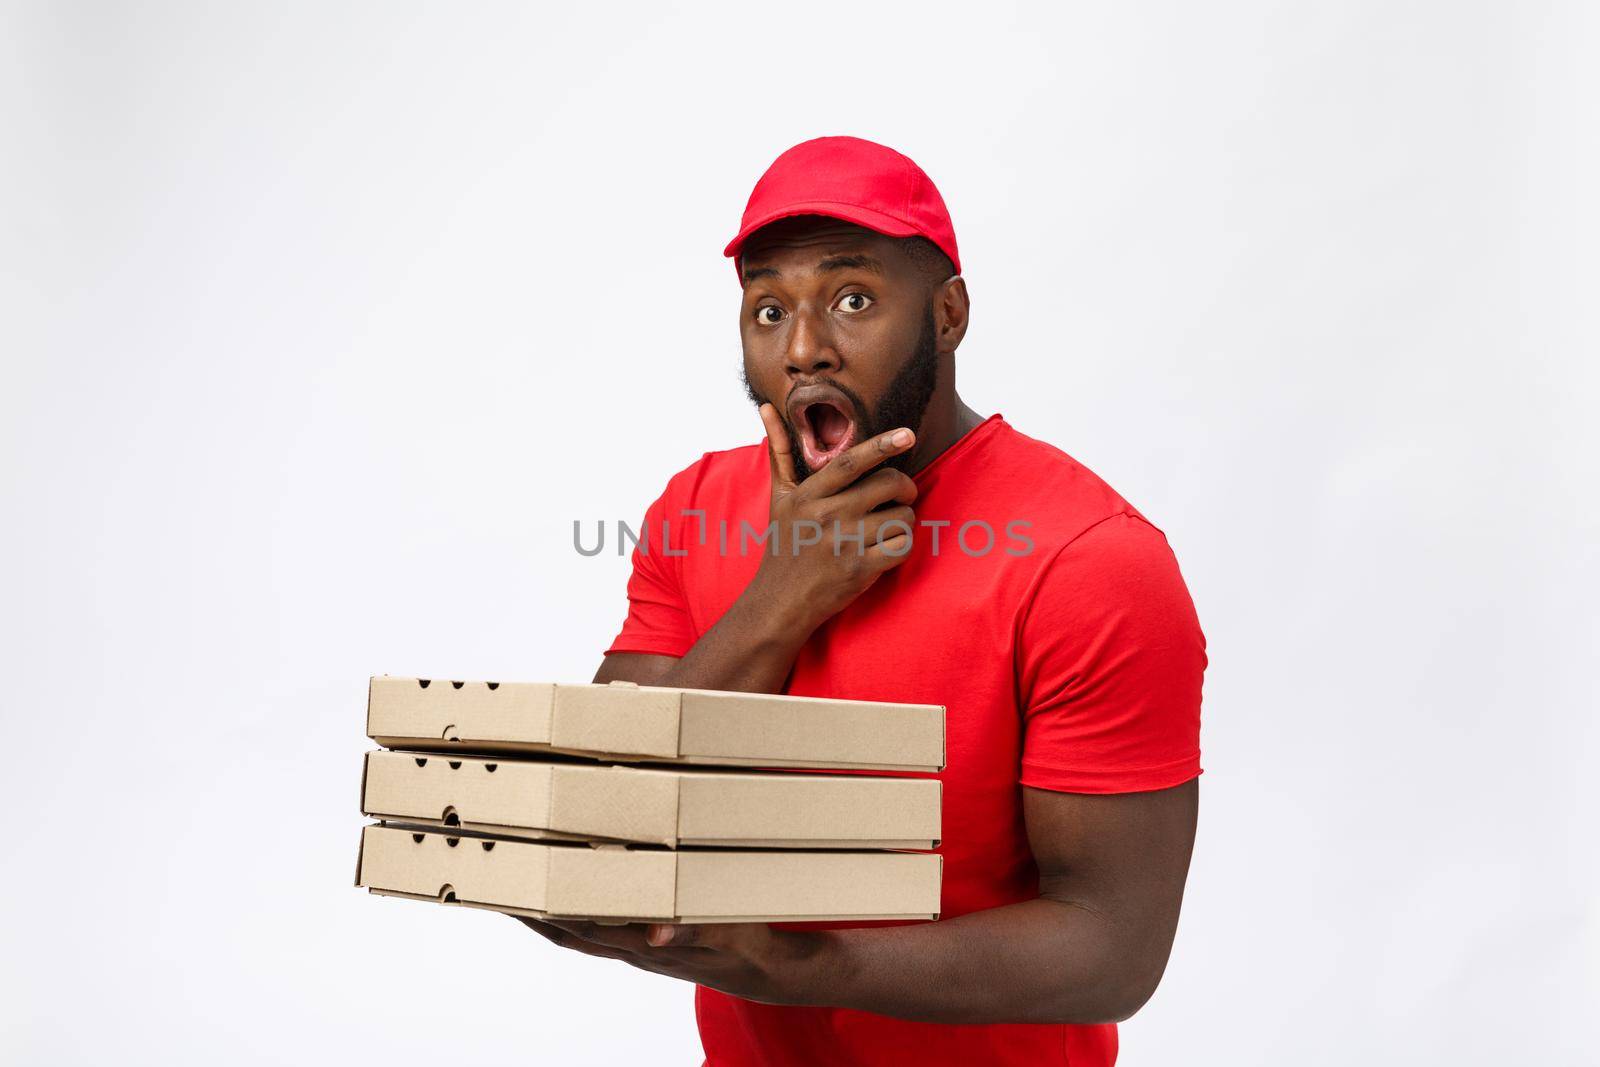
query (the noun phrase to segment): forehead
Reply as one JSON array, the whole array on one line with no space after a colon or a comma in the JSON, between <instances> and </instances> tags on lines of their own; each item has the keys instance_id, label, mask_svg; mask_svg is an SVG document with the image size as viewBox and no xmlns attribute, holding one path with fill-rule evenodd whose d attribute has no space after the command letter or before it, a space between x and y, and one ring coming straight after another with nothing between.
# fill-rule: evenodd
<instances>
[{"instance_id":1,"label":"forehead","mask_svg":"<svg viewBox=\"0 0 1600 1067\"><path fill-rule=\"evenodd\" d=\"M777 221L753 233L741 251L741 265L744 270L763 267L776 269L782 274L809 272L825 258L854 254L867 254L881 263L885 271L896 272L905 268L898 248L892 239L860 226L838 220L812 216L802 216Z\"/></svg>"}]
</instances>

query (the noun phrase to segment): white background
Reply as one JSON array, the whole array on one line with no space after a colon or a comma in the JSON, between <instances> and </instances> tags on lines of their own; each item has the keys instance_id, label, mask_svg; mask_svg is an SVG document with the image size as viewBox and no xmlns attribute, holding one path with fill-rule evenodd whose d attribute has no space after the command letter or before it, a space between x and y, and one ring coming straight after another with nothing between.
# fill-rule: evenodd
<instances>
[{"instance_id":1,"label":"white background","mask_svg":"<svg viewBox=\"0 0 1600 1067\"><path fill-rule=\"evenodd\" d=\"M846 131L899 146L931 172L955 217L975 311L958 366L967 401L1073 453L1167 530L1210 637L1201 831L1178 941L1162 989L1123 1031L1124 1064L1593 1063L1600 970L1596 848L1596 254L1596 12L1582 3L1119 4L961 5L23 5L0 22L0 626L5 876L0 882L0 1059L25 1063L166 1062L699 1062L688 987L551 948L501 916L369 898L352 887L366 676L587 680L623 615L626 560L574 553L572 519L637 519L666 478L705 451L756 441L759 425L738 384L737 286L721 250L761 169L789 143Z\"/></svg>"}]
</instances>

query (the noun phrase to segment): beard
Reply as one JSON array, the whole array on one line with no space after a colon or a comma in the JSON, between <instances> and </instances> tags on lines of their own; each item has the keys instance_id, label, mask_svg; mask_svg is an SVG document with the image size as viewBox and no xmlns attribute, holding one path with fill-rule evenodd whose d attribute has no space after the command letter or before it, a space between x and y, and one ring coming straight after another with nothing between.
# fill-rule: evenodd
<instances>
[{"instance_id":1,"label":"beard","mask_svg":"<svg viewBox=\"0 0 1600 1067\"><path fill-rule=\"evenodd\" d=\"M858 443L902 426L920 434L921 422L938 383L937 329L931 299L926 306L918 338L911 353L904 361L875 407L870 412L859 394L837 381L826 378L817 380L839 391L852 406ZM787 417L783 405L769 399L754 388L741 364L742 379L748 398L758 407L764 403L772 403L784 424L789 437L794 468L801 482L814 473L805 461L798 432ZM904 471L910 460L910 452L894 456L878 465Z\"/></svg>"}]
</instances>

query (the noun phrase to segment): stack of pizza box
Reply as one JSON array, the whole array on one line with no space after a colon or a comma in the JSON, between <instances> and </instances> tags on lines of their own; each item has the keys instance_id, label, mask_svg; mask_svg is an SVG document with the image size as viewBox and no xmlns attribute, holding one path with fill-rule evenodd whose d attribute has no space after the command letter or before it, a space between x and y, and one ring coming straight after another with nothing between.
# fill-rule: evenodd
<instances>
[{"instance_id":1,"label":"stack of pizza box","mask_svg":"<svg viewBox=\"0 0 1600 1067\"><path fill-rule=\"evenodd\" d=\"M941 783L930 775L944 766L944 707L613 684L460 682L383 676L370 680L367 734L382 747L365 756L361 810L376 822L363 829L356 884L378 893L534 916L625 922L677 923L937 918L940 908L940 819Z\"/></svg>"}]
</instances>

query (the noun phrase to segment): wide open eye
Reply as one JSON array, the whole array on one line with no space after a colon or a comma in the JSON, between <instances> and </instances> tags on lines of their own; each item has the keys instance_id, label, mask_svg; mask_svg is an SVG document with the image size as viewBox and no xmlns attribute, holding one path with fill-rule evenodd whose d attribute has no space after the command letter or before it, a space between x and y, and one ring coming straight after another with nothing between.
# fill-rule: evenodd
<instances>
[{"instance_id":1,"label":"wide open eye","mask_svg":"<svg viewBox=\"0 0 1600 1067\"><path fill-rule=\"evenodd\" d=\"M874 302L871 297L859 292L853 292L844 295L836 305L836 309L848 314L854 314L866 310Z\"/></svg>"},{"instance_id":2,"label":"wide open eye","mask_svg":"<svg viewBox=\"0 0 1600 1067\"><path fill-rule=\"evenodd\" d=\"M775 305L764 305L757 308L755 312L756 321L762 325L776 325L784 316L783 309Z\"/></svg>"}]
</instances>

